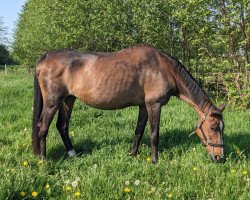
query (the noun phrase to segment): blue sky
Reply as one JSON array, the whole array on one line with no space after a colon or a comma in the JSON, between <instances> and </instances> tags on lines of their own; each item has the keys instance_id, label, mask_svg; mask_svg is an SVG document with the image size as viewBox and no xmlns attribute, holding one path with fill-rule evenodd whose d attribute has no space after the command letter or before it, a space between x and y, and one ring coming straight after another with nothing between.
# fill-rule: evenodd
<instances>
[{"instance_id":1,"label":"blue sky","mask_svg":"<svg viewBox=\"0 0 250 200\"><path fill-rule=\"evenodd\" d=\"M15 22L17 21L18 17L18 13L20 13L22 8L22 4L23 6L27 0L0 0L0 18L1 16L4 23L4 26L7 27L7 37L11 43L12 40L14 27L15 27Z\"/></svg>"}]
</instances>

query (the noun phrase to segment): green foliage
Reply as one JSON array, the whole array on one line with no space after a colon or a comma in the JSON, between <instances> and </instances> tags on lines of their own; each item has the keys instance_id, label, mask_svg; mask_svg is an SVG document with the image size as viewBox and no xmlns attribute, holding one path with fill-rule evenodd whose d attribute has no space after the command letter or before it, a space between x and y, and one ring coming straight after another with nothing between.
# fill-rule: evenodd
<instances>
[{"instance_id":1,"label":"green foliage","mask_svg":"<svg viewBox=\"0 0 250 200\"><path fill-rule=\"evenodd\" d=\"M5 28L4 23L1 16L0 17L0 45L3 45L7 43L6 32L6 26Z\"/></svg>"},{"instance_id":2,"label":"green foliage","mask_svg":"<svg viewBox=\"0 0 250 200\"><path fill-rule=\"evenodd\" d=\"M121 110L111 111L103 111L90 108L77 101L75 105L71 120L70 133L74 145L79 155L75 158L68 157L58 132L53 121L47 139L47 151L48 155L46 163L39 163L37 156L33 155L31 145L31 125L33 94L33 77L23 68L18 68L7 74L0 72L0 133L0 199L33 199L32 192L38 192L36 199L163 199L249 199L250 159L249 141L250 137L250 111L238 111L227 107L224 112L225 130L225 143L227 160L225 164L215 164L207 157L205 148L200 145L200 140L196 137L189 138L188 136L195 126L197 117L191 107L176 99L171 100L162 110L161 119L159 163L155 165L146 160L150 153L150 139L148 126L142 141L139 157L132 157L128 156L134 134L138 109L133 107ZM78 176L80 179L74 188L72 183ZM128 194L124 192L125 186L132 190ZM76 192L80 192L80 197L76 198ZM140 180L139 185L134 184L136 180ZM66 191L67 186L71 186L71 190Z\"/></svg>"},{"instance_id":3,"label":"green foliage","mask_svg":"<svg viewBox=\"0 0 250 200\"><path fill-rule=\"evenodd\" d=\"M11 58L10 57L9 52L6 47L5 45L0 44L0 65L9 64L11 62Z\"/></svg>"}]
</instances>

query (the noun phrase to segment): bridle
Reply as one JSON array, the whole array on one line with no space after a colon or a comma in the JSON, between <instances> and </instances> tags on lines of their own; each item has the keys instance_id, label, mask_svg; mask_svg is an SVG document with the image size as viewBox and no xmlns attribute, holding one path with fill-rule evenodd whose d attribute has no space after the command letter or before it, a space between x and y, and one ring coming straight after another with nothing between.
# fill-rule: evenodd
<instances>
[{"instance_id":1,"label":"bridle","mask_svg":"<svg viewBox=\"0 0 250 200\"><path fill-rule=\"evenodd\" d=\"M223 141L222 137L223 139L223 130L220 130L220 139L222 143L220 144L216 144L212 142L207 138L202 127L203 124L206 119L206 118L208 115L208 113L215 107L211 107L201 118L201 122L196 126L196 130L198 128L201 132L203 137L202 141L204 141L203 145L204 144L206 146L208 145L212 147L216 147L223 148L224 146ZM189 137L195 133L195 132L196 131L192 132L189 136Z\"/></svg>"}]
</instances>

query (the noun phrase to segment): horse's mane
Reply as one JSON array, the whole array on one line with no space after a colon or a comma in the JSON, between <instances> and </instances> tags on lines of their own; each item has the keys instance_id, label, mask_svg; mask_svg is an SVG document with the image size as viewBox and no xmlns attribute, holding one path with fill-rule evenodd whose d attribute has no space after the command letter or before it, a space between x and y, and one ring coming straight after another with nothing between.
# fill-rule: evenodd
<instances>
[{"instance_id":1,"label":"horse's mane","mask_svg":"<svg viewBox=\"0 0 250 200\"><path fill-rule=\"evenodd\" d=\"M184 66L179 60L173 57L170 57L171 60L174 66L175 78L182 82L182 86L184 91L188 97L189 97L198 105L199 105L204 109L207 104L211 104L212 103L208 95L207 94L201 87L197 81Z\"/></svg>"}]
</instances>

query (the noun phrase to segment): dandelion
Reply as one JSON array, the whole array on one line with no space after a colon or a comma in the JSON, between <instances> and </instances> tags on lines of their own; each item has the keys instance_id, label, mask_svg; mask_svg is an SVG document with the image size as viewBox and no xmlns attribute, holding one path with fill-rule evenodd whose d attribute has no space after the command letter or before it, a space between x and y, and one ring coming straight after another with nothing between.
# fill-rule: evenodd
<instances>
[{"instance_id":1,"label":"dandelion","mask_svg":"<svg viewBox=\"0 0 250 200\"><path fill-rule=\"evenodd\" d=\"M237 171L235 169L231 169L231 173L233 174Z\"/></svg>"},{"instance_id":2,"label":"dandelion","mask_svg":"<svg viewBox=\"0 0 250 200\"><path fill-rule=\"evenodd\" d=\"M245 170L241 173L244 175L248 174L249 173Z\"/></svg>"},{"instance_id":3,"label":"dandelion","mask_svg":"<svg viewBox=\"0 0 250 200\"><path fill-rule=\"evenodd\" d=\"M155 192L156 190L157 189L153 187L146 193L150 194Z\"/></svg>"},{"instance_id":4,"label":"dandelion","mask_svg":"<svg viewBox=\"0 0 250 200\"><path fill-rule=\"evenodd\" d=\"M124 190L125 193L127 193L131 192L131 189L129 187L125 187Z\"/></svg>"},{"instance_id":5,"label":"dandelion","mask_svg":"<svg viewBox=\"0 0 250 200\"><path fill-rule=\"evenodd\" d=\"M45 161L44 160L40 160L39 159L38 164L43 165Z\"/></svg>"},{"instance_id":6,"label":"dandelion","mask_svg":"<svg viewBox=\"0 0 250 200\"><path fill-rule=\"evenodd\" d=\"M172 198L173 196L172 192L171 194L170 192L167 196L168 198Z\"/></svg>"},{"instance_id":7,"label":"dandelion","mask_svg":"<svg viewBox=\"0 0 250 200\"><path fill-rule=\"evenodd\" d=\"M24 166L28 166L28 161L24 161L23 164Z\"/></svg>"},{"instance_id":8,"label":"dandelion","mask_svg":"<svg viewBox=\"0 0 250 200\"><path fill-rule=\"evenodd\" d=\"M38 192L34 191L33 190L32 195L35 199L36 198L38 194Z\"/></svg>"},{"instance_id":9,"label":"dandelion","mask_svg":"<svg viewBox=\"0 0 250 200\"><path fill-rule=\"evenodd\" d=\"M20 196L25 196L26 194L23 190L21 193L20 191Z\"/></svg>"},{"instance_id":10,"label":"dandelion","mask_svg":"<svg viewBox=\"0 0 250 200\"><path fill-rule=\"evenodd\" d=\"M150 161L151 161L151 157L149 157L145 160Z\"/></svg>"},{"instance_id":11,"label":"dandelion","mask_svg":"<svg viewBox=\"0 0 250 200\"><path fill-rule=\"evenodd\" d=\"M48 190L50 187L51 186L47 183L45 186L46 189Z\"/></svg>"},{"instance_id":12,"label":"dandelion","mask_svg":"<svg viewBox=\"0 0 250 200\"><path fill-rule=\"evenodd\" d=\"M140 184L140 180L136 180L134 184L138 186Z\"/></svg>"},{"instance_id":13,"label":"dandelion","mask_svg":"<svg viewBox=\"0 0 250 200\"><path fill-rule=\"evenodd\" d=\"M78 181L74 181L73 180L72 185L73 188L77 187L78 183Z\"/></svg>"},{"instance_id":14,"label":"dandelion","mask_svg":"<svg viewBox=\"0 0 250 200\"><path fill-rule=\"evenodd\" d=\"M76 192L75 195L76 197L80 197L81 195L81 193L80 192Z\"/></svg>"},{"instance_id":15,"label":"dandelion","mask_svg":"<svg viewBox=\"0 0 250 200\"><path fill-rule=\"evenodd\" d=\"M128 181L129 180L125 181L125 185L129 185L131 183Z\"/></svg>"},{"instance_id":16,"label":"dandelion","mask_svg":"<svg viewBox=\"0 0 250 200\"><path fill-rule=\"evenodd\" d=\"M74 137L75 135L74 131L71 131L70 134L70 136Z\"/></svg>"},{"instance_id":17,"label":"dandelion","mask_svg":"<svg viewBox=\"0 0 250 200\"><path fill-rule=\"evenodd\" d=\"M71 187L70 186L66 186L66 191L70 191L71 189Z\"/></svg>"},{"instance_id":18,"label":"dandelion","mask_svg":"<svg viewBox=\"0 0 250 200\"><path fill-rule=\"evenodd\" d=\"M197 167L193 167L193 171L197 171L199 169Z\"/></svg>"}]
</instances>

